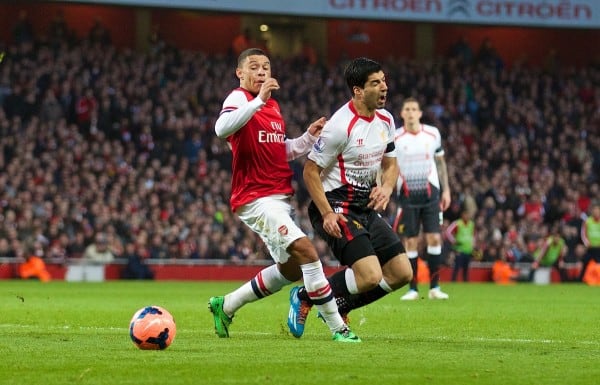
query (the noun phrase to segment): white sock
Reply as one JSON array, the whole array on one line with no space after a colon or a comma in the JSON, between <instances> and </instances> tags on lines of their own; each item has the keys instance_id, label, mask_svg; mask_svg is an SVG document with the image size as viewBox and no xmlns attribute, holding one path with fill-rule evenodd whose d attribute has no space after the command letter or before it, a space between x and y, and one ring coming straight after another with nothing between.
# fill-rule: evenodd
<instances>
[{"instance_id":1,"label":"white sock","mask_svg":"<svg viewBox=\"0 0 600 385\"><path fill-rule=\"evenodd\" d=\"M347 288L350 294L356 294L359 292L358 289L354 273L352 269L348 267L345 271L345 280Z\"/></svg>"},{"instance_id":2,"label":"white sock","mask_svg":"<svg viewBox=\"0 0 600 385\"><path fill-rule=\"evenodd\" d=\"M442 252L442 246L440 245L436 246L427 246L427 253L433 255L440 255Z\"/></svg>"},{"instance_id":3,"label":"white sock","mask_svg":"<svg viewBox=\"0 0 600 385\"><path fill-rule=\"evenodd\" d=\"M323 271L321 262L317 261L312 263L301 265L305 286L309 297L322 316L332 333L343 329L345 325L338 311L338 308L329 283Z\"/></svg>"},{"instance_id":4,"label":"white sock","mask_svg":"<svg viewBox=\"0 0 600 385\"><path fill-rule=\"evenodd\" d=\"M229 316L233 316L238 309L247 304L275 293L285 286L292 283L284 277L280 272L277 265L275 264L261 270L255 277L224 297L223 311Z\"/></svg>"},{"instance_id":5,"label":"white sock","mask_svg":"<svg viewBox=\"0 0 600 385\"><path fill-rule=\"evenodd\" d=\"M394 291L385 280L386 279L382 278L379 284L380 287L384 290L389 293L393 291Z\"/></svg>"}]
</instances>

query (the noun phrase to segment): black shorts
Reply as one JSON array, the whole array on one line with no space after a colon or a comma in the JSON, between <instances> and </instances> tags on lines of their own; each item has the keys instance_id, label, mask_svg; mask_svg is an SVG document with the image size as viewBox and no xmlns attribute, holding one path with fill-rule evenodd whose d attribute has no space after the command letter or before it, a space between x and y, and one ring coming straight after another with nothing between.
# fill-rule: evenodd
<instances>
[{"instance_id":1,"label":"black shorts","mask_svg":"<svg viewBox=\"0 0 600 385\"><path fill-rule=\"evenodd\" d=\"M379 214L372 210L361 212L351 210L344 215L349 221L339 223L342 233L342 238L334 238L324 231L322 217L315 205L311 202L308 208L308 213L313 227L318 235L327 242L335 257L342 265L351 267L358 260L371 255L377 256L381 266L399 254L405 251L400 239L390 226Z\"/></svg>"},{"instance_id":2,"label":"black shorts","mask_svg":"<svg viewBox=\"0 0 600 385\"><path fill-rule=\"evenodd\" d=\"M398 228L398 235L405 237L414 237L419 235L421 228L421 224L424 233L439 233L441 229L442 215L439 205L437 201L421 207L415 206L403 206L400 221Z\"/></svg>"}]
</instances>

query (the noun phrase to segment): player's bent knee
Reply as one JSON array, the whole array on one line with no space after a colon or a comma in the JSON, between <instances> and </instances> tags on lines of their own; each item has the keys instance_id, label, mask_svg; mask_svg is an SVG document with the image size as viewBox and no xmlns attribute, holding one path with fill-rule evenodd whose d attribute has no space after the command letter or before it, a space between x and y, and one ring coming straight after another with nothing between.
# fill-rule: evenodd
<instances>
[{"instance_id":1,"label":"player's bent knee","mask_svg":"<svg viewBox=\"0 0 600 385\"><path fill-rule=\"evenodd\" d=\"M320 261L318 254L316 250L311 242L308 237L303 237L298 239L291 243L287 250L291 257L297 261L300 265L304 264L309 263Z\"/></svg>"},{"instance_id":2,"label":"player's bent knee","mask_svg":"<svg viewBox=\"0 0 600 385\"><path fill-rule=\"evenodd\" d=\"M413 276L413 271L410 262L405 254L401 254L396 257L387 264L385 268L385 278L388 283L392 288L396 289L403 286L412 280Z\"/></svg>"},{"instance_id":3,"label":"player's bent knee","mask_svg":"<svg viewBox=\"0 0 600 385\"><path fill-rule=\"evenodd\" d=\"M408 283L413 279L413 273L412 269L406 269L401 272L401 276L399 278L399 285L400 287L403 286Z\"/></svg>"},{"instance_id":4,"label":"player's bent knee","mask_svg":"<svg viewBox=\"0 0 600 385\"><path fill-rule=\"evenodd\" d=\"M411 268L407 271L402 271L398 272L392 276L388 277L389 276L384 276L385 281L387 282L390 287L394 290L398 289L404 286L412 280L413 274Z\"/></svg>"},{"instance_id":5,"label":"player's bent knee","mask_svg":"<svg viewBox=\"0 0 600 385\"><path fill-rule=\"evenodd\" d=\"M381 272L371 271L373 272L364 272L356 277L357 286L360 292L364 292L373 289L378 286L383 277Z\"/></svg>"}]
</instances>

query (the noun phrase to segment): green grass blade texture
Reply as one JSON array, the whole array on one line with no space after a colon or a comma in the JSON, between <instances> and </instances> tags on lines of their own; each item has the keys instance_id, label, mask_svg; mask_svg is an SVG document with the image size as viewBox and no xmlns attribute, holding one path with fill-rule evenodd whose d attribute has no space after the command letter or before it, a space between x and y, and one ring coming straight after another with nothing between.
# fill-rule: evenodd
<instances>
[{"instance_id":1,"label":"green grass blade texture","mask_svg":"<svg viewBox=\"0 0 600 385\"><path fill-rule=\"evenodd\" d=\"M350 314L350 326L364 341L360 344L333 343L328 329L313 313L309 316L304 337L296 339L287 332L288 289L246 306L237 312L230 330L231 338L222 340L214 335L211 315L206 308L209 296L225 294L239 286L241 282L131 282L79 283L0 280L0 384L47 385L82 384L245 384L302 385L401 384L462 385L471 384L592 385L600 379L600 288L574 284L500 286L484 283L445 283L443 289L451 295L448 301L400 301L403 290ZM131 343L128 332L129 321L136 310L147 305L161 305L173 314L177 325L177 335L172 345L164 351L140 351ZM421 287L422 295L427 293L427 287Z\"/></svg>"}]
</instances>

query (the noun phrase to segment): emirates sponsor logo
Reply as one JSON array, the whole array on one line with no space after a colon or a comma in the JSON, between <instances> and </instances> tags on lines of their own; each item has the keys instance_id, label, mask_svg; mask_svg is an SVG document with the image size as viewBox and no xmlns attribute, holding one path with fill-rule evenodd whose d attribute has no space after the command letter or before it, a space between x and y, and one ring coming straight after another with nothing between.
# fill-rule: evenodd
<instances>
[{"instance_id":1,"label":"emirates sponsor logo","mask_svg":"<svg viewBox=\"0 0 600 385\"><path fill-rule=\"evenodd\" d=\"M262 130L258 132L258 142L261 143L285 143L285 135L281 133L271 132L269 132Z\"/></svg>"}]
</instances>

